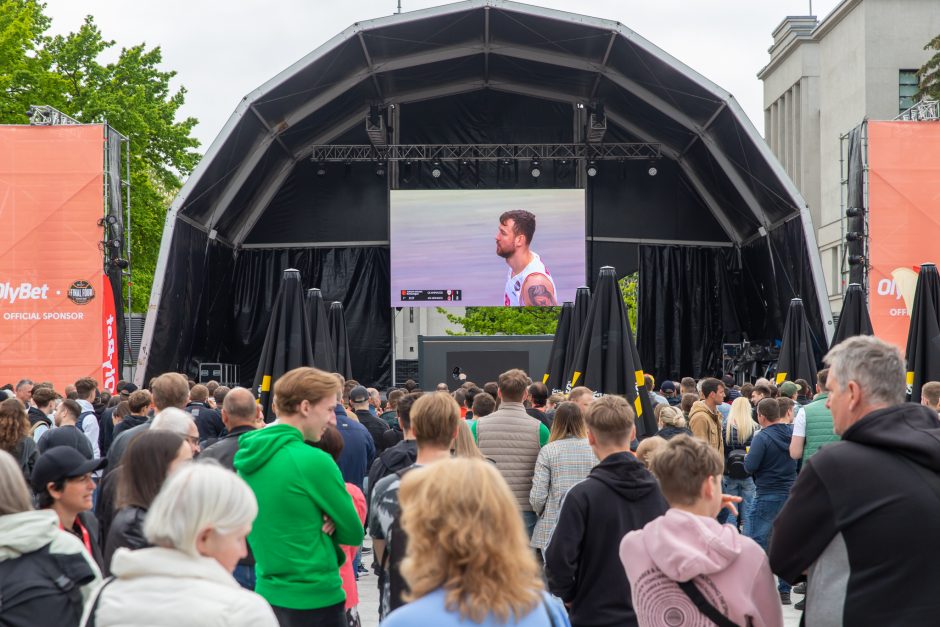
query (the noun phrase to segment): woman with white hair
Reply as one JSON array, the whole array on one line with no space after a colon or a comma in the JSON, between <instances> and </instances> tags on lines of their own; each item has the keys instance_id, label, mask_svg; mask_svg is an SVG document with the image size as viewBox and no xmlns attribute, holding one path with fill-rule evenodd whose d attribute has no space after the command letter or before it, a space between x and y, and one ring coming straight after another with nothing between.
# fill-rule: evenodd
<instances>
[{"instance_id":1,"label":"woman with white hair","mask_svg":"<svg viewBox=\"0 0 940 627\"><path fill-rule=\"evenodd\" d=\"M261 596L240 587L231 574L238 562L247 552L245 539L257 514L257 503L251 489L238 476L215 463L199 462L180 468L168 478L148 511L143 532L152 547L132 551L118 548L111 564L113 579L105 582L86 606L84 621L88 621L93 613L96 627L137 624L174 627L219 625L253 627L277 627L278 623L271 608Z\"/></svg>"}]
</instances>

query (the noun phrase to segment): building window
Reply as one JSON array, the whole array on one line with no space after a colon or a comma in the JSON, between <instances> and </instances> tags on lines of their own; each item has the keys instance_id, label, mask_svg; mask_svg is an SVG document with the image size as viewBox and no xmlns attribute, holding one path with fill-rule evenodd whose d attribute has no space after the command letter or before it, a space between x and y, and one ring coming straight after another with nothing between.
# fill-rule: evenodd
<instances>
[{"instance_id":1,"label":"building window","mask_svg":"<svg viewBox=\"0 0 940 627\"><path fill-rule=\"evenodd\" d=\"M915 95L918 90L918 80L916 74L917 70L899 70L899 113L902 113L916 104Z\"/></svg>"}]
</instances>

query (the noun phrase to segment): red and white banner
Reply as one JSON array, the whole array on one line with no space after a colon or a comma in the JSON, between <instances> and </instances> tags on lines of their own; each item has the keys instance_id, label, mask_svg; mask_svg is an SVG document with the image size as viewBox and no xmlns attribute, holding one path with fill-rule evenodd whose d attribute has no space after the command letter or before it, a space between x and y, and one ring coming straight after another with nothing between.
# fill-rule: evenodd
<instances>
[{"instance_id":1,"label":"red and white banner","mask_svg":"<svg viewBox=\"0 0 940 627\"><path fill-rule=\"evenodd\" d=\"M102 367L99 389L106 389L112 394L116 393L117 382L120 377L120 372L118 354L118 329L115 308L115 302L111 283L107 275L102 274L102 292L103 296L102 309Z\"/></svg>"}]
</instances>

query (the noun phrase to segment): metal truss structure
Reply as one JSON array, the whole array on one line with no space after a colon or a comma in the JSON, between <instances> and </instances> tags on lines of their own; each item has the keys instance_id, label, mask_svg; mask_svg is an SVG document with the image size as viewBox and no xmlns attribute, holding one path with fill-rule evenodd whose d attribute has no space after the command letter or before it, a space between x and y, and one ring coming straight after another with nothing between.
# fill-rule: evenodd
<instances>
[{"instance_id":1,"label":"metal truss structure","mask_svg":"<svg viewBox=\"0 0 940 627\"><path fill-rule=\"evenodd\" d=\"M83 123L50 106L46 105L38 106L29 106L28 113L30 120L30 125L41 126L66 125L79 125Z\"/></svg>"},{"instance_id":2,"label":"metal truss structure","mask_svg":"<svg viewBox=\"0 0 940 627\"><path fill-rule=\"evenodd\" d=\"M658 159L662 157L661 145L657 143L623 143L571 144L393 144L379 147L371 145L313 145L310 159L315 162L352 162L395 161L456 161L573 160L643 160Z\"/></svg>"},{"instance_id":3,"label":"metal truss structure","mask_svg":"<svg viewBox=\"0 0 940 627\"><path fill-rule=\"evenodd\" d=\"M902 121L935 121L940 120L940 101L934 100L925 100L919 102L909 109L905 111L895 118L895 120Z\"/></svg>"}]
</instances>

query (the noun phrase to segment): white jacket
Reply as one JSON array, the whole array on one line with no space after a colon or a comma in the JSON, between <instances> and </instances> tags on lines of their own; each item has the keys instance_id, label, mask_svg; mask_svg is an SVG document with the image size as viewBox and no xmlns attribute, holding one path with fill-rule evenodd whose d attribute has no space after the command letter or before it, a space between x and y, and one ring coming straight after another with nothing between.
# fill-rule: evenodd
<instances>
[{"instance_id":1,"label":"white jacket","mask_svg":"<svg viewBox=\"0 0 940 627\"><path fill-rule=\"evenodd\" d=\"M125 626L132 625L142 627L278 627L278 623L270 606L260 595L242 588L216 560L206 557L192 557L178 550L155 547L132 551L122 548L117 550L112 558L111 569L115 579L104 588L96 612L96 627ZM94 597L87 602L81 625L86 624Z\"/></svg>"},{"instance_id":2,"label":"white jacket","mask_svg":"<svg viewBox=\"0 0 940 627\"><path fill-rule=\"evenodd\" d=\"M79 539L61 529L58 516L53 510L47 509L0 516L0 562L16 558L25 553L29 553L40 549L46 545L50 545L50 553L59 554L82 554L96 576L95 580L82 588L83 598L87 600L91 592L101 581L100 570Z\"/></svg>"}]
</instances>

